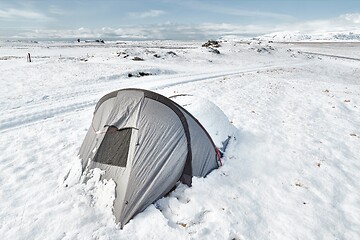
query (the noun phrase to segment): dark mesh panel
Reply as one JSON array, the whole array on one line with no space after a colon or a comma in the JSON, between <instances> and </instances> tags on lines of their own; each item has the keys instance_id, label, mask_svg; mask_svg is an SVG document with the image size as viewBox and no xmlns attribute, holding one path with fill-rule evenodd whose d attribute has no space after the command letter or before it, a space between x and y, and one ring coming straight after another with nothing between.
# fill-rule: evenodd
<instances>
[{"instance_id":1,"label":"dark mesh panel","mask_svg":"<svg viewBox=\"0 0 360 240\"><path fill-rule=\"evenodd\" d=\"M110 126L107 131L93 160L93 161L105 164L117 166L122 167L126 167L132 129L130 128L122 129L118 130L115 126Z\"/></svg>"}]
</instances>

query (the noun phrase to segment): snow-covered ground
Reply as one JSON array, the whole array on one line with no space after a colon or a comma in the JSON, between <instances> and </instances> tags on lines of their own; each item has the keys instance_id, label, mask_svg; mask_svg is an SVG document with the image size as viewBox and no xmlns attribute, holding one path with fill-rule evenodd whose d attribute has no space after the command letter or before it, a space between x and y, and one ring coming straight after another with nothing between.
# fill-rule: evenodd
<instances>
[{"instance_id":1,"label":"snow-covered ground","mask_svg":"<svg viewBox=\"0 0 360 240\"><path fill-rule=\"evenodd\" d=\"M264 35L259 37L259 39L264 40L270 40L278 42L296 42L300 41L309 42L343 42L360 41L360 31L356 30L358 31L352 32L343 32L345 31L337 32L333 32L311 33L303 33L298 31L288 32L276 32Z\"/></svg>"},{"instance_id":2,"label":"snow-covered ground","mask_svg":"<svg viewBox=\"0 0 360 240\"><path fill-rule=\"evenodd\" d=\"M332 44L296 44L228 41L221 43L219 55L201 46L201 42L151 41L145 42L110 42L105 44L58 42L0 42L0 239L272 239L360 239L360 60L336 57L359 58L360 43ZM115 224L111 209L114 192L114 183L98 181L100 172L96 172L90 181L65 188L63 181L67 170L77 162L77 153L91 121L94 107L99 98L110 91L128 87L145 88L167 95L186 93L208 99L222 109L236 129L223 160L223 166L209 174L206 178L194 178L192 188L183 185L139 214L121 230ZM27 53L31 53L32 63L25 62ZM145 61L133 61L136 56Z\"/></svg>"}]
</instances>

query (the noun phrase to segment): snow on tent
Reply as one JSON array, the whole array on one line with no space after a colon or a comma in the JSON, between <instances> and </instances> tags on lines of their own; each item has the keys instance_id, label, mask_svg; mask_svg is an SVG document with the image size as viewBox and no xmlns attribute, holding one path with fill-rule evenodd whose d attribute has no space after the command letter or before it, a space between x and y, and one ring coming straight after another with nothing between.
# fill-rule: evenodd
<instances>
[{"instance_id":1,"label":"snow on tent","mask_svg":"<svg viewBox=\"0 0 360 240\"><path fill-rule=\"evenodd\" d=\"M96 106L91 126L80 149L79 154L82 164L82 175L92 169L98 168L104 171L102 179L112 179L116 184L113 210L116 220L122 227L138 213L142 211L151 204L171 191L179 180L191 187L192 176L204 177L214 169L218 168L221 163L219 151L210 136L197 119L181 106L172 100L154 92L138 89L124 89L109 93L100 99Z\"/></svg>"}]
</instances>

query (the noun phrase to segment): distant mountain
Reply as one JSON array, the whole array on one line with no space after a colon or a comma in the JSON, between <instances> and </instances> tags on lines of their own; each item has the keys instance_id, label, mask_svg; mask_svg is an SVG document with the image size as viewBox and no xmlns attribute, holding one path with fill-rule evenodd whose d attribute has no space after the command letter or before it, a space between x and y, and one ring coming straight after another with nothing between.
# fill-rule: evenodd
<instances>
[{"instance_id":1,"label":"distant mountain","mask_svg":"<svg viewBox=\"0 0 360 240\"><path fill-rule=\"evenodd\" d=\"M305 34L298 32L274 32L276 33L272 33L260 36L254 39L261 40L280 42L286 42L309 41L360 41L360 32L358 33L350 32L342 33L336 32L338 33L323 33L309 34Z\"/></svg>"}]
</instances>

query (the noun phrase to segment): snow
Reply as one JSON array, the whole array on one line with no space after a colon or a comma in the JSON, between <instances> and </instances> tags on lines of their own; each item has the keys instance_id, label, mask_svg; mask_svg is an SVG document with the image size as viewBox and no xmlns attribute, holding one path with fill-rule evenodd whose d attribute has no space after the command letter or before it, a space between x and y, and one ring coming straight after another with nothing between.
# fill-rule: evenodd
<instances>
[{"instance_id":1,"label":"snow","mask_svg":"<svg viewBox=\"0 0 360 240\"><path fill-rule=\"evenodd\" d=\"M360 84L359 43L271 43L228 40L221 43L220 54L211 53L198 42L162 41L92 43L50 42L0 42L0 153L0 236L4 239L239 239L360 239L360 184L358 180L360 169ZM205 178L194 178L192 188L179 184L175 190L140 213L121 230L115 223L111 210L115 186L113 181L99 181L101 171L93 171L86 183L80 175L77 154L91 121L95 104L105 93L127 87L145 88L166 95L189 94L216 104L223 113L214 114L221 119L215 129L231 128L233 135L223 159L223 166L212 172ZM193 110L206 121L212 122L210 113L192 103ZM128 77L129 73L141 72L153 74L145 77ZM70 173L72 182L63 182L70 168L78 170ZM26 53L31 53L33 63L26 62ZM145 61L132 61L135 56ZM171 51L177 54L166 54Z\"/></svg>"},{"instance_id":2,"label":"snow","mask_svg":"<svg viewBox=\"0 0 360 240\"><path fill-rule=\"evenodd\" d=\"M223 142L227 140L228 138L236 135L237 129L232 125L230 121L220 108L213 103L205 99L198 96L188 95L184 94L180 96L179 94L174 96L170 95L168 97L183 107L195 117L206 130L209 134L215 145L220 149L223 147ZM167 96L167 93L162 92L163 95Z\"/></svg>"},{"instance_id":3,"label":"snow","mask_svg":"<svg viewBox=\"0 0 360 240\"><path fill-rule=\"evenodd\" d=\"M264 40L280 42L302 42L300 41L309 42L319 41L332 42L355 42L360 40L360 31L354 32L326 32L318 33L320 32L312 33L307 33L296 31L291 31L289 32L276 32L268 34L258 37L259 40Z\"/></svg>"}]
</instances>

